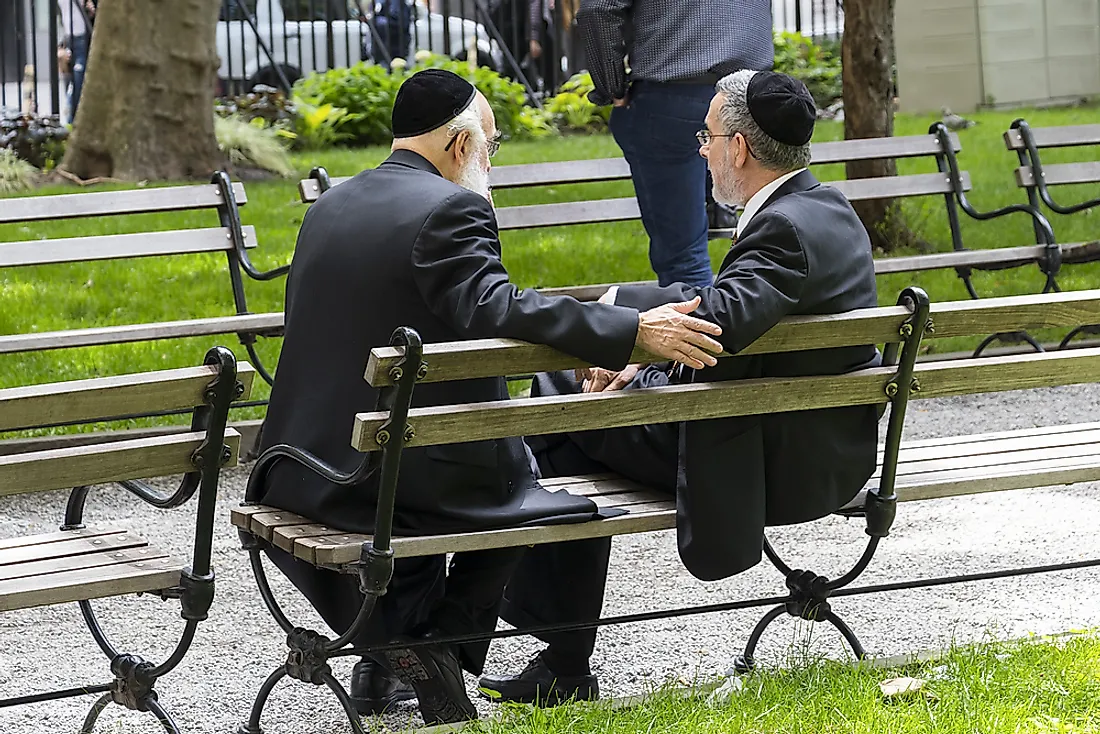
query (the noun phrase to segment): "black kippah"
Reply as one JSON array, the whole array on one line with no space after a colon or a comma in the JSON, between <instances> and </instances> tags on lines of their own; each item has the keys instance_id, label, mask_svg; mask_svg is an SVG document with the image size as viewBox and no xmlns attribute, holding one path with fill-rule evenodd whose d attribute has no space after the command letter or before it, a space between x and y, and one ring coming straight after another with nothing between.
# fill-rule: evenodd
<instances>
[{"instance_id":1,"label":"black kippah","mask_svg":"<svg viewBox=\"0 0 1100 734\"><path fill-rule=\"evenodd\" d=\"M802 146L809 142L812 136L816 119L816 107L813 99L803 82L785 74L764 71L754 74L748 84L746 95L749 113L763 132L776 141L793 146Z\"/></svg>"},{"instance_id":2,"label":"black kippah","mask_svg":"<svg viewBox=\"0 0 1100 734\"><path fill-rule=\"evenodd\" d=\"M410 76L398 89L392 114L392 130L395 138L413 137L430 132L449 122L470 106L476 95L476 88L466 80L450 71L434 68L430 68Z\"/></svg>"}]
</instances>

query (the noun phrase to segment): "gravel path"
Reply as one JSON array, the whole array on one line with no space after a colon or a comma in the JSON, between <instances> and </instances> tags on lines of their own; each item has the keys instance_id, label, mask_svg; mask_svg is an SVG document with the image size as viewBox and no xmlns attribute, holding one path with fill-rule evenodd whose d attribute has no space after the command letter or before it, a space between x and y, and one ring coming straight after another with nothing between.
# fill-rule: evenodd
<instances>
[{"instance_id":1,"label":"gravel path","mask_svg":"<svg viewBox=\"0 0 1100 734\"><path fill-rule=\"evenodd\" d=\"M1100 551L1100 484L1082 485L902 504L892 534L860 581L869 583L1097 556ZM872 653L891 655L963 641L1061 631L1100 625L1100 596L1089 592L1100 580L1100 572L1089 570L835 600L834 604ZM245 471L229 472L221 496L214 559L219 581L214 608L183 665L157 685L162 699L185 731L229 734L245 718L259 683L286 656L282 637L260 602L227 514L242 497ZM606 696L642 693L651 685L720 674L743 643L761 613L753 610L620 626L602 630L594 666ZM76 605L0 614L0 697L107 681L105 660L83 627ZM606 615L783 593L781 579L766 563L726 582L702 583L689 576L678 560L673 533L616 538ZM1100 384L1063 388L912 403L906 437L912 439L1096 420ZM769 534L791 563L832 576L847 568L863 548L862 522L831 518ZM107 629L121 647L158 661L168 652L181 625L177 605L144 598L98 602ZM140 530L156 544L185 557L190 543L190 507L169 513L152 511L114 488L100 488L92 494L87 516L91 522L103 519ZM264 715L267 733L324 734L350 731L332 695L294 682L279 684ZM836 631L783 618L767 632L757 653L761 662L780 665L805 654L844 656ZM93 698L86 698L0 710L0 732L76 731ZM60 521L65 494L46 494L0 499L0 537L54 530ZM518 670L539 647L529 638L496 642L490 654L490 670ZM100 721L101 732L157 732L152 717L109 707ZM275 574L276 591L296 624L321 625L302 598ZM410 705L385 722L395 730L420 724L419 713ZM346 678L351 663L343 659L333 666L338 677ZM798 556L794 548L814 549Z\"/></svg>"}]
</instances>

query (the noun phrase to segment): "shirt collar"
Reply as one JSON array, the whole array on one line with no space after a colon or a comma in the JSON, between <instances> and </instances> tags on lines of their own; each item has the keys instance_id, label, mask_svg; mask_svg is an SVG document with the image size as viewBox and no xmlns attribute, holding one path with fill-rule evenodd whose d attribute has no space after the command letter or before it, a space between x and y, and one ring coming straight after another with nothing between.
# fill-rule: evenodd
<instances>
[{"instance_id":1,"label":"shirt collar","mask_svg":"<svg viewBox=\"0 0 1100 734\"><path fill-rule=\"evenodd\" d=\"M786 173L762 188L748 200L738 220L736 235L740 237L751 219L763 206L774 193L786 182L807 168L801 168L796 170Z\"/></svg>"}]
</instances>

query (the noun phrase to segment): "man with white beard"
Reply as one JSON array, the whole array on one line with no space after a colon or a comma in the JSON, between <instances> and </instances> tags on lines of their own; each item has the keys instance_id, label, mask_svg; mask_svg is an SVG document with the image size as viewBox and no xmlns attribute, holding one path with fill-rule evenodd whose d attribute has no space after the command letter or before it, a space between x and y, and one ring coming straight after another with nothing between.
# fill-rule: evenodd
<instances>
[{"instance_id":1,"label":"man with white beard","mask_svg":"<svg viewBox=\"0 0 1100 734\"><path fill-rule=\"evenodd\" d=\"M735 239L712 286L624 286L611 289L601 300L640 309L666 301L702 299L697 314L722 326L721 345L734 356L787 316L838 313L877 305L872 252L867 232L843 194L818 182L808 170L815 104L802 82L778 73L741 71L720 79L698 138L714 180L714 198L727 205L744 205ZM858 406L528 438L543 477L614 472L676 496L679 552L688 570L700 580L718 580L741 572L760 562L764 527L810 521L836 511L856 495L876 469L877 413L875 406ZM506 590L502 618L516 626L591 622L601 614L611 540L597 539L536 547L526 553ZM537 376L531 395L623 389L750 378L837 374L880 364L875 345L726 358L703 370L633 365L622 371L590 370L581 384L569 372ZM598 697L597 681L589 667L596 629L539 636L548 645L519 675L482 677L480 685L497 700L547 703Z\"/></svg>"},{"instance_id":2,"label":"man with white beard","mask_svg":"<svg viewBox=\"0 0 1100 734\"><path fill-rule=\"evenodd\" d=\"M349 444L354 414L375 409L379 393L362 378L371 348L386 345L396 327L412 327L426 343L505 336L545 344L607 369L624 369L634 347L700 368L716 364L720 327L688 315L700 301L662 305L640 312L636 308L548 297L513 286L500 260L500 244L488 186L489 159L498 146L495 120L486 99L464 80L450 72L431 68L411 76L398 91L391 121L395 138L388 160L325 193L309 210L302 224L286 286L285 337L262 434L261 451L280 443L303 449L342 471L351 471L362 458ZM398 483L393 531L400 536L474 531L542 522L583 522L600 516L591 499L541 488L521 438L404 449ZM503 588L523 549L504 549L455 554L448 572L444 556L396 560L393 580L355 645L370 646L401 639L461 635L494 630ZM418 646L359 661L352 672L351 695L360 712L373 713L415 693L426 724L475 719L461 670L480 675L488 645L484 644ZM253 501L284 509L347 532L373 533L379 474L352 486L340 486L287 459L274 465ZM312 567L271 546L264 549L338 634L347 630L363 601L355 577ZM412 404L425 406L509 399L506 383L501 377L418 385Z\"/></svg>"}]
</instances>

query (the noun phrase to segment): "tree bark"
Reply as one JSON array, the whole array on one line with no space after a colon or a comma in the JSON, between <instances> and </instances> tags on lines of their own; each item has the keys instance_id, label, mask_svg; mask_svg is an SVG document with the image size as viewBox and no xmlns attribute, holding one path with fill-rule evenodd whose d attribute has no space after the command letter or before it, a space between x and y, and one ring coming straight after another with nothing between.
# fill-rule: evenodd
<instances>
[{"instance_id":1,"label":"tree bark","mask_svg":"<svg viewBox=\"0 0 1100 734\"><path fill-rule=\"evenodd\" d=\"M894 0L846 0L844 4L844 31L842 45L842 69L845 139L888 137L893 135L894 92L892 79L893 49ZM869 233L874 247L886 251L913 244L915 239L905 221L897 201L891 199L853 203L855 208ZM895 159L847 162L846 167L847 179L892 176L897 174Z\"/></svg>"},{"instance_id":2,"label":"tree bark","mask_svg":"<svg viewBox=\"0 0 1100 734\"><path fill-rule=\"evenodd\" d=\"M110 177L128 180L179 180L208 177L225 161L214 138L213 105L217 69L216 30L220 0L101 0L97 12L86 76L72 136L61 167L80 178Z\"/></svg>"}]
</instances>

